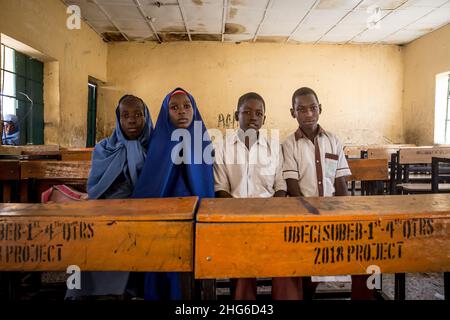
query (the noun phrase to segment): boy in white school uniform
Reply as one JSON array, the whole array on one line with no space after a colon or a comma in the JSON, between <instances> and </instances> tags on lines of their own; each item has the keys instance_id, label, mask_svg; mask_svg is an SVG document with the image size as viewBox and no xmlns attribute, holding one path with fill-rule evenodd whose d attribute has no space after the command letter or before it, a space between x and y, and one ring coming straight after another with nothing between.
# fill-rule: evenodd
<instances>
[{"instance_id":1,"label":"boy in white school uniform","mask_svg":"<svg viewBox=\"0 0 450 320\"><path fill-rule=\"evenodd\" d=\"M297 130L286 138L283 144L283 155L284 159L283 170L283 176L286 180L288 193L290 197L344 196L348 195L346 177L352 175L343 151L343 146L336 135L325 130L318 124L319 116L323 110L316 93L310 88L304 87L295 91L292 98L291 116L297 120L299 126ZM367 288L366 282L367 276L352 276L352 299L373 299L373 292ZM304 278L303 286L315 289L315 286L309 283L308 278ZM346 281L347 276L334 278Z\"/></svg>"},{"instance_id":2,"label":"boy in white school uniform","mask_svg":"<svg viewBox=\"0 0 450 320\"><path fill-rule=\"evenodd\" d=\"M214 172L216 197L229 198L250 198L285 197L287 188L286 183L282 175L282 154L280 144L271 142L259 131L265 120L265 102L259 94L250 91L239 98L235 119L239 122L240 128L232 135L226 137L225 141L215 146L215 157ZM297 281L301 278L273 278L273 284L272 295L273 299L298 299ZM232 295L234 300L256 300L256 279L252 278L244 279L232 279L233 288Z\"/></svg>"}]
</instances>

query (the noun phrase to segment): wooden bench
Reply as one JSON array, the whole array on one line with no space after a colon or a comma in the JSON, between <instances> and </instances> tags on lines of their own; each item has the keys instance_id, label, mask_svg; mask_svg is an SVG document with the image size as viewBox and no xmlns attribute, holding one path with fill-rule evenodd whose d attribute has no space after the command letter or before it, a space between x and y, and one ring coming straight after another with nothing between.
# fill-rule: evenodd
<instances>
[{"instance_id":1,"label":"wooden bench","mask_svg":"<svg viewBox=\"0 0 450 320\"><path fill-rule=\"evenodd\" d=\"M351 173L352 171L352 176L347 179L352 182L352 195L356 194L355 193L355 181L361 181L361 195L375 194L379 194L383 192L383 188L379 186L385 181L389 180L388 167L388 161L385 159L349 159L348 162Z\"/></svg>"},{"instance_id":2,"label":"wooden bench","mask_svg":"<svg viewBox=\"0 0 450 320\"><path fill-rule=\"evenodd\" d=\"M61 148L60 152L61 160L64 161L91 161L94 148Z\"/></svg>"},{"instance_id":3,"label":"wooden bench","mask_svg":"<svg viewBox=\"0 0 450 320\"><path fill-rule=\"evenodd\" d=\"M366 274L367 268L373 265L380 267L381 273L426 272L450 272L450 194L431 194L430 195L398 196L284 198L254 199L203 199L197 214L195 252L195 276L199 279L261 277L323 276L327 275ZM396 297L404 297L404 293Z\"/></svg>"},{"instance_id":4,"label":"wooden bench","mask_svg":"<svg viewBox=\"0 0 450 320\"><path fill-rule=\"evenodd\" d=\"M450 184L450 183L443 184L439 183L443 180L447 181L448 179L448 175L440 174L440 169L439 164L442 163L450 164L450 157L446 158L434 157L432 157L432 193L438 193L444 191L442 190L443 186L449 186ZM445 187L444 190L446 190Z\"/></svg>"}]
</instances>

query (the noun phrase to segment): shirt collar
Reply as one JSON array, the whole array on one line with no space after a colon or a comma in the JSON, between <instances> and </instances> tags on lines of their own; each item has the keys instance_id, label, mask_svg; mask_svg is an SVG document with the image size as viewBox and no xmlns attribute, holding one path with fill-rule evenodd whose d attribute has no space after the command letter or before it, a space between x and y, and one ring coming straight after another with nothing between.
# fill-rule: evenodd
<instances>
[{"instance_id":1,"label":"shirt collar","mask_svg":"<svg viewBox=\"0 0 450 320\"><path fill-rule=\"evenodd\" d=\"M295 131L295 140L297 141L302 138L308 138L304 132L302 131L300 127ZM318 136L325 133L325 131L319 124L318 127L318 131L317 136Z\"/></svg>"},{"instance_id":2,"label":"shirt collar","mask_svg":"<svg viewBox=\"0 0 450 320\"><path fill-rule=\"evenodd\" d=\"M264 147L267 147L268 143L268 142L265 136L259 132L257 141L255 142L258 144ZM245 143L239 139L238 135L238 131L236 130L233 135L232 135L230 140L229 140L231 144L236 144L239 140L241 143Z\"/></svg>"}]
</instances>

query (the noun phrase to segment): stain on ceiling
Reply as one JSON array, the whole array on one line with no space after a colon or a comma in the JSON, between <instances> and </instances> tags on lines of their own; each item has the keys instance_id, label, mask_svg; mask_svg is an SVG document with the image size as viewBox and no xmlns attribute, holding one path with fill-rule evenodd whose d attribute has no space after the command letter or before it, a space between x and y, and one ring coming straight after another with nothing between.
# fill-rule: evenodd
<instances>
[{"instance_id":1,"label":"stain on ceiling","mask_svg":"<svg viewBox=\"0 0 450 320\"><path fill-rule=\"evenodd\" d=\"M67 5L78 5L83 19L106 41L155 41L159 42L186 41L309 43L358 44L405 44L450 23L450 0L164 0L160 1L146 0L62 0Z\"/></svg>"}]
</instances>

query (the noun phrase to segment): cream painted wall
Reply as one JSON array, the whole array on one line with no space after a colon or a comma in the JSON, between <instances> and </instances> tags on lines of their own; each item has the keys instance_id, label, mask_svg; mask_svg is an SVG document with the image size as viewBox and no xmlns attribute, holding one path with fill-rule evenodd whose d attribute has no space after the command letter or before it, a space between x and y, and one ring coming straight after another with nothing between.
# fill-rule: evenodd
<instances>
[{"instance_id":1,"label":"cream painted wall","mask_svg":"<svg viewBox=\"0 0 450 320\"><path fill-rule=\"evenodd\" d=\"M106 80L107 45L103 41L94 31L83 22L80 30L69 30L66 26L67 15L66 6L59 0L0 0L0 32L30 46L44 54L50 62L44 64L44 93L45 140L47 144L55 143L64 146L85 146L87 125L87 91L88 75L103 81Z\"/></svg>"},{"instance_id":2,"label":"cream painted wall","mask_svg":"<svg viewBox=\"0 0 450 320\"><path fill-rule=\"evenodd\" d=\"M434 134L435 87L436 76L437 74L450 71L450 23L448 25L418 39L406 46L404 52L404 66L405 70L404 81L404 86L403 107L405 135L406 142L425 145L433 144Z\"/></svg>"},{"instance_id":3,"label":"cream painted wall","mask_svg":"<svg viewBox=\"0 0 450 320\"><path fill-rule=\"evenodd\" d=\"M316 90L323 106L320 122L325 128L338 134L343 142L368 143L404 142L402 114L403 56L401 47L392 45L294 45L259 43L224 44L220 43L196 42L192 43L114 43L108 44L108 83L100 89L99 106L99 131L104 130L102 136L109 135L113 129L115 119L114 110L118 100L124 93L131 93L142 97L150 107L153 120L156 120L164 96L174 88L180 86L191 92L196 99L208 127L217 129L219 115L233 114L239 96L248 91L256 91L264 97L267 107L266 128L279 128L283 138L297 128L296 121L290 117L291 96L294 90L302 86L309 86Z\"/></svg>"}]
</instances>

